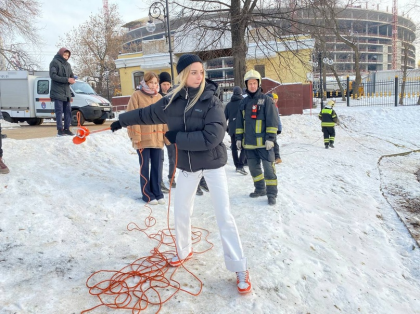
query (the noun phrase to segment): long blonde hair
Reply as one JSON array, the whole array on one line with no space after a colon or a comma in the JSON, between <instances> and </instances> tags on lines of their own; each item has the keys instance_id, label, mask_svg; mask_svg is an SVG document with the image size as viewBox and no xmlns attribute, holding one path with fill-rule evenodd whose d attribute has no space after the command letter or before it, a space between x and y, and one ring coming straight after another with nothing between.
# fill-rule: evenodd
<instances>
[{"instance_id":1,"label":"long blonde hair","mask_svg":"<svg viewBox=\"0 0 420 314\"><path fill-rule=\"evenodd\" d=\"M177 80L179 81L179 85L167 95L171 97L171 98L165 109L171 104L174 98L174 96L184 88L187 87L186 84L190 72L191 66L192 65L189 65L178 75ZM195 97L190 101L185 109L185 112L192 108L199 99L203 92L205 87L205 70L203 66L203 79L201 83L198 91Z\"/></svg>"}]
</instances>

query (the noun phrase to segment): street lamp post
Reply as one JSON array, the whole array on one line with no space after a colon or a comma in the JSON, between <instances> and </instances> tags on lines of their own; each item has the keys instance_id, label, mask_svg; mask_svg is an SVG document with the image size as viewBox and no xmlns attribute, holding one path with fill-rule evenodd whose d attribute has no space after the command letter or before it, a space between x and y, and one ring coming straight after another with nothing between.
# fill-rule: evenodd
<instances>
[{"instance_id":1,"label":"street lamp post","mask_svg":"<svg viewBox=\"0 0 420 314\"><path fill-rule=\"evenodd\" d=\"M319 70L320 74L320 79L319 81L320 85L321 103L321 111L324 107L323 102L323 88L322 77L322 73L323 63L328 65L331 66L335 63L334 62L333 60L326 57L322 58L322 54L323 53L319 52L318 57Z\"/></svg>"},{"instance_id":2,"label":"street lamp post","mask_svg":"<svg viewBox=\"0 0 420 314\"><path fill-rule=\"evenodd\" d=\"M168 0L165 0L165 6L162 1L153 2L149 8L149 20L146 26L147 31L151 32L155 31L156 27L152 19L157 19L163 22L164 27L165 31L165 36L168 43L169 49L170 65L171 73L172 87L174 82L173 63L172 51L171 34L170 26L169 9ZM162 15L163 12L163 17Z\"/></svg>"}]
</instances>

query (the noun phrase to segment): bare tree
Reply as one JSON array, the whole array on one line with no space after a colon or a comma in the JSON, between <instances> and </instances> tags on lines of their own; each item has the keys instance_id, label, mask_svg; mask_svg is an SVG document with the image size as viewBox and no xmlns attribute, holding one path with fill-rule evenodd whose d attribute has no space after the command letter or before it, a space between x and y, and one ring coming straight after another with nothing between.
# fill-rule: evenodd
<instances>
[{"instance_id":1,"label":"bare tree","mask_svg":"<svg viewBox=\"0 0 420 314\"><path fill-rule=\"evenodd\" d=\"M114 4L109 7L109 13L101 11L95 15L91 15L88 20L77 28L73 28L69 33L65 34L65 38L60 38L60 42L72 52L72 58L75 63L74 72L81 77L86 77L89 82L93 85L97 93L105 97L113 95L115 88L117 88L116 82L113 78L119 74L116 68L115 61L120 51L124 41L124 33L121 28L122 20L118 11L118 6Z\"/></svg>"},{"instance_id":2,"label":"bare tree","mask_svg":"<svg viewBox=\"0 0 420 314\"><path fill-rule=\"evenodd\" d=\"M248 51L248 44L252 43L257 46L256 51L265 55L265 59L272 64L274 69L281 78L280 69L286 67L291 73L295 71L286 54L279 54L280 46L282 50L293 53L295 58L300 58L302 63L309 70L309 53L306 57L299 52L304 49L313 49L310 45L305 46L304 40L302 40L302 33L297 33L294 26L302 22L296 18L297 12L302 9L296 5L296 1L290 1L290 5L283 7L276 5L269 1L257 0L233 0L226 2L216 0L210 1L186 0L174 0L175 10L179 14L171 14L183 19L184 23L177 29L182 35L181 43L175 41L175 47L180 47L185 40L188 47L193 46L191 51L199 52L201 57L206 60L223 56L232 56L234 60L233 70L234 74L234 85L244 86L243 79L246 69L246 59ZM190 38L194 39L193 43Z\"/></svg>"},{"instance_id":3,"label":"bare tree","mask_svg":"<svg viewBox=\"0 0 420 314\"><path fill-rule=\"evenodd\" d=\"M35 60L33 56L28 50L33 46L36 46L39 41L38 30L34 27L33 22L40 14L40 3L35 0L0 0L0 59L2 69L31 70L38 68L39 60Z\"/></svg>"}]
</instances>

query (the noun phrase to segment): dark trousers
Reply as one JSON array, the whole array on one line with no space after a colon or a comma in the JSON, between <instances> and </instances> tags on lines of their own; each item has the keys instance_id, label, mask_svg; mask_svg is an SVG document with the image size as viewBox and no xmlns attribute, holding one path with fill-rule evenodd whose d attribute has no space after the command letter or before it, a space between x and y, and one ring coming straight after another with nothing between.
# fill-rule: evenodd
<instances>
[{"instance_id":1,"label":"dark trousers","mask_svg":"<svg viewBox=\"0 0 420 314\"><path fill-rule=\"evenodd\" d=\"M247 158L248 164L249 169L254 182L254 186L256 190L266 190L268 196L272 196L277 197L278 192L276 171L273 159L274 152L270 151L266 151L264 147L259 149L246 149ZM262 168L265 170L263 174Z\"/></svg>"},{"instance_id":2,"label":"dark trousers","mask_svg":"<svg viewBox=\"0 0 420 314\"><path fill-rule=\"evenodd\" d=\"M71 121L71 103L70 101L66 101L54 100L54 104L56 119L57 130L61 130L63 129L62 120L62 116L64 112L64 129L69 129Z\"/></svg>"},{"instance_id":3,"label":"dark trousers","mask_svg":"<svg viewBox=\"0 0 420 314\"><path fill-rule=\"evenodd\" d=\"M2 138L1 133L2 135L1 130L1 123L0 126L0 159L3 155L2 144Z\"/></svg>"},{"instance_id":4,"label":"dark trousers","mask_svg":"<svg viewBox=\"0 0 420 314\"><path fill-rule=\"evenodd\" d=\"M243 168L246 160L246 154L244 149L241 150L238 157L238 150L236 144L236 140L235 135L231 135L231 148L233 161L236 168Z\"/></svg>"},{"instance_id":5,"label":"dark trousers","mask_svg":"<svg viewBox=\"0 0 420 314\"><path fill-rule=\"evenodd\" d=\"M322 130L324 139L324 143L325 145L329 144L333 144L335 140L335 128L333 127L322 127Z\"/></svg>"},{"instance_id":6,"label":"dark trousers","mask_svg":"<svg viewBox=\"0 0 420 314\"><path fill-rule=\"evenodd\" d=\"M277 142L277 138L274 142L274 149L275 159L279 159L281 158L280 155L279 146Z\"/></svg>"},{"instance_id":7,"label":"dark trousers","mask_svg":"<svg viewBox=\"0 0 420 314\"><path fill-rule=\"evenodd\" d=\"M161 158L161 154L163 153L162 149L158 148L146 148L141 150L137 150L137 154L139 155L139 163L141 167L140 176L140 187L143 195L142 197L143 201L148 202L152 200L159 199L163 198L163 194L161 190L160 184L160 180L162 176Z\"/></svg>"},{"instance_id":8,"label":"dark trousers","mask_svg":"<svg viewBox=\"0 0 420 314\"><path fill-rule=\"evenodd\" d=\"M173 174L175 169L176 150L175 145L171 144L172 145L165 145L167 149L169 162L169 168L168 179L171 180ZM162 150L161 164L161 168L163 169L164 157L164 153ZM162 172L160 178L161 179L160 182L162 181Z\"/></svg>"}]
</instances>

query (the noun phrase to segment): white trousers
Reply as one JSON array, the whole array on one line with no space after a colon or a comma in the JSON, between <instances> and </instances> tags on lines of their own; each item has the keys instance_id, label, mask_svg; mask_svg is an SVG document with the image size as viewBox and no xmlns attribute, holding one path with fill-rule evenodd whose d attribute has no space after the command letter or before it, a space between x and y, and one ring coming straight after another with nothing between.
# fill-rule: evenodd
<instances>
[{"instance_id":1,"label":"white trousers","mask_svg":"<svg viewBox=\"0 0 420 314\"><path fill-rule=\"evenodd\" d=\"M197 187L202 176L204 176L208 186L222 242L223 249L226 268L230 271L235 272L247 270L247 262L244 256L242 247L237 228L234 218L230 211L230 206L227 181L225 169L226 168L222 167L217 169L205 170L194 172L189 172L183 171L179 172L177 179L177 188L175 189L174 210L174 214L176 241L177 253L180 259L185 259L192 250L191 223L191 216L193 212L194 200L196 195Z\"/></svg>"}]
</instances>

